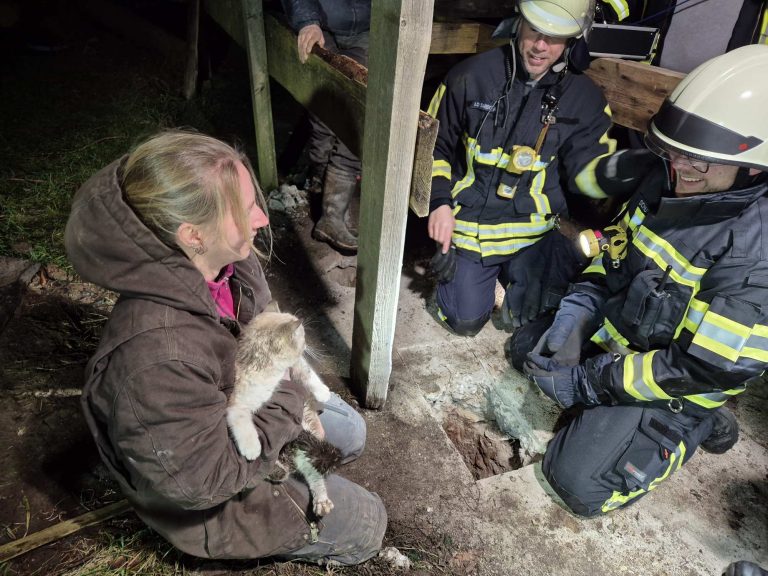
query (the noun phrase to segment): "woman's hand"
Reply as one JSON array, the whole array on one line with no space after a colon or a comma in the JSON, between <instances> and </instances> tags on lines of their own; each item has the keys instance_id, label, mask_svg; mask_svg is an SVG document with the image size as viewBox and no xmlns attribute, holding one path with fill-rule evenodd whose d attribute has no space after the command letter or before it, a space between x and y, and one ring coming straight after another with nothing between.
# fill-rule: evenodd
<instances>
[{"instance_id":1,"label":"woman's hand","mask_svg":"<svg viewBox=\"0 0 768 576\"><path fill-rule=\"evenodd\" d=\"M316 24L311 24L304 27L299 31L298 38L298 48L299 58L302 64L306 62L312 49L315 44L319 44L320 47L324 47L324 39L322 29Z\"/></svg>"}]
</instances>

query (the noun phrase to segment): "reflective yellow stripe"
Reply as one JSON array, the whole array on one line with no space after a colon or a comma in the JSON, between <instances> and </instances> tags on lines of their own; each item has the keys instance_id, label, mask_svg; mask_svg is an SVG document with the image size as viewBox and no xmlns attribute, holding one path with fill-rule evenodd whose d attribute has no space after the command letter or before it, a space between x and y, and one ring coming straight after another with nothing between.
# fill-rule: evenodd
<instances>
[{"instance_id":1,"label":"reflective yellow stripe","mask_svg":"<svg viewBox=\"0 0 768 576\"><path fill-rule=\"evenodd\" d=\"M599 274L605 277L606 273L602 260L602 254L591 261L589 266L584 270L583 274Z\"/></svg>"},{"instance_id":2,"label":"reflective yellow stripe","mask_svg":"<svg viewBox=\"0 0 768 576\"><path fill-rule=\"evenodd\" d=\"M614 153L617 145L616 141L608 136L608 130L599 139L599 144L604 144L608 146L608 152L597 157L590 161L579 173L575 178L575 182L581 193L588 197L600 199L609 197L598 185L595 172L595 168L597 164L601 159ZM610 108L607 104L603 111L609 117L613 117Z\"/></svg>"},{"instance_id":3,"label":"reflective yellow stripe","mask_svg":"<svg viewBox=\"0 0 768 576\"><path fill-rule=\"evenodd\" d=\"M445 84L441 83L432 98L428 108L427 112L431 117L436 118L439 107L446 90Z\"/></svg>"},{"instance_id":4,"label":"reflective yellow stripe","mask_svg":"<svg viewBox=\"0 0 768 576\"><path fill-rule=\"evenodd\" d=\"M474 165L473 158L475 153L476 141L465 134L463 139L465 147L466 155L467 172L462 179L457 182L451 192L452 197L455 198L460 192L473 184L475 180Z\"/></svg>"},{"instance_id":5,"label":"reflective yellow stripe","mask_svg":"<svg viewBox=\"0 0 768 576\"><path fill-rule=\"evenodd\" d=\"M654 350L646 353L637 353L627 355L624 359L624 367L623 384L625 392L640 401L650 401L671 399L672 397L665 393L654 380L653 373L653 358L658 350Z\"/></svg>"},{"instance_id":6,"label":"reflective yellow stripe","mask_svg":"<svg viewBox=\"0 0 768 576\"><path fill-rule=\"evenodd\" d=\"M617 15L619 21L621 21L628 17L630 13L630 11L626 0L606 0L613 8Z\"/></svg>"},{"instance_id":7,"label":"reflective yellow stripe","mask_svg":"<svg viewBox=\"0 0 768 576\"><path fill-rule=\"evenodd\" d=\"M450 180L451 176L451 166L447 161L443 160L433 160L432 169L432 178L438 177L442 177Z\"/></svg>"},{"instance_id":8,"label":"reflective yellow stripe","mask_svg":"<svg viewBox=\"0 0 768 576\"><path fill-rule=\"evenodd\" d=\"M659 484L670 476L674 472L681 468L687 450L683 442L680 442L674 452L670 454L669 463L664 472L661 476L653 480L649 485L648 492L655 489ZM605 513L616 509L624 505L635 498L645 493L647 491L641 488L626 494L616 491L614 491L610 498L601 506L601 511Z\"/></svg>"},{"instance_id":9,"label":"reflective yellow stripe","mask_svg":"<svg viewBox=\"0 0 768 576\"><path fill-rule=\"evenodd\" d=\"M694 335L692 343L714 353L735 363L739 358L740 352L750 335L751 328L712 311L708 310Z\"/></svg>"},{"instance_id":10,"label":"reflective yellow stripe","mask_svg":"<svg viewBox=\"0 0 768 576\"><path fill-rule=\"evenodd\" d=\"M629 348L629 341L621 335L612 323L606 318L604 321L603 325L591 339L595 343L605 350L610 350L610 342L613 341L625 348Z\"/></svg>"},{"instance_id":11,"label":"reflective yellow stripe","mask_svg":"<svg viewBox=\"0 0 768 576\"><path fill-rule=\"evenodd\" d=\"M768 6L764 11L762 17L762 22L760 30L761 30L760 36L757 43L760 44L764 44L768 45Z\"/></svg>"},{"instance_id":12,"label":"reflective yellow stripe","mask_svg":"<svg viewBox=\"0 0 768 576\"><path fill-rule=\"evenodd\" d=\"M645 385L655 397L648 400L659 399L671 399L672 397L662 390L656 382L653 376L653 358L658 350L654 350L642 355L642 380Z\"/></svg>"},{"instance_id":13,"label":"reflective yellow stripe","mask_svg":"<svg viewBox=\"0 0 768 576\"><path fill-rule=\"evenodd\" d=\"M690 300L688 309L683 324L686 329L695 334L704 317L704 315L707 311L709 307L709 304L699 300L694 297Z\"/></svg>"},{"instance_id":14,"label":"reflective yellow stripe","mask_svg":"<svg viewBox=\"0 0 768 576\"><path fill-rule=\"evenodd\" d=\"M481 241L475 237L453 233L452 241L457 247L481 254L484 257L513 254L520 250L536 243L540 237L531 238L527 237L521 238L515 238L497 242L485 240Z\"/></svg>"},{"instance_id":15,"label":"reflective yellow stripe","mask_svg":"<svg viewBox=\"0 0 768 576\"><path fill-rule=\"evenodd\" d=\"M533 180L530 187L529 192L530 195L534 201L536 208L538 214L551 214L551 206L548 197L542 193L546 178L546 172L542 171L537 174Z\"/></svg>"},{"instance_id":16,"label":"reflective yellow stripe","mask_svg":"<svg viewBox=\"0 0 768 576\"><path fill-rule=\"evenodd\" d=\"M633 355L629 355L624 358L624 362L623 385L626 392L635 398L642 401L647 400L635 389L634 382L635 379Z\"/></svg>"},{"instance_id":17,"label":"reflective yellow stripe","mask_svg":"<svg viewBox=\"0 0 768 576\"><path fill-rule=\"evenodd\" d=\"M667 241L646 227L641 225L633 236L632 243L642 253L657 264L662 271L671 265L670 278L677 283L694 288L697 292L698 283L707 270L693 265L684 257Z\"/></svg>"}]
</instances>

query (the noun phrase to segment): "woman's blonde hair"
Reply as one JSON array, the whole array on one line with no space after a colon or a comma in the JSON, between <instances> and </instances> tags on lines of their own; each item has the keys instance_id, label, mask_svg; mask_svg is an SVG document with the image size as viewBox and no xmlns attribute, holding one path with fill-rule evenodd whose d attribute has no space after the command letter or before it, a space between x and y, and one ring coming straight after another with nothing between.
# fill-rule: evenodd
<instances>
[{"instance_id":1,"label":"woman's blonde hair","mask_svg":"<svg viewBox=\"0 0 768 576\"><path fill-rule=\"evenodd\" d=\"M178 247L176 233L182 222L197 225L214 224L216 231L220 230L229 208L239 230L247 237L251 232L248 215L241 200L237 163L241 162L249 173L256 191L256 201L266 215L267 209L262 192L248 158L242 152L219 140L200 133L177 129L160 132L137 146L128 156L122 168L122 185L128 203L147 226L168 246Z\"/></svg>"}]
</instances>

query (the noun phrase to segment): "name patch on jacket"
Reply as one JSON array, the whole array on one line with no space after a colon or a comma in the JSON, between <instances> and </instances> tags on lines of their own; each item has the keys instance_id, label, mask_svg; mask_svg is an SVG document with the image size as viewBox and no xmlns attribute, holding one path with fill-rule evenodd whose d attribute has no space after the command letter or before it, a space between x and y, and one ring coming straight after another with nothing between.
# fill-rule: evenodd
<instances>
[{"instance_id":1,"label":"name patch on jacket","mask_svg":"<svg viewBox=\"0 0 768 576\"><path fill-rule=\"evenodd\" d=\"M469 105L469 109L478 109L487 112L493 111L495 108L495 103L489 103L478 101L472 101Z\"/></svg>"}]
</instances>

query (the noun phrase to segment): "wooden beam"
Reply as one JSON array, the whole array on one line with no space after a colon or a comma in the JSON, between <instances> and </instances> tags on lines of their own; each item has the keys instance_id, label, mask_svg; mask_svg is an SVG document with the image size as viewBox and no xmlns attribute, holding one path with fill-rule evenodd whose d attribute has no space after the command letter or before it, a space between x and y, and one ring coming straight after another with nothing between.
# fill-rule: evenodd
<instances>
[{"instance_id":1,"label":"wooden beam","mask_svg":"<svg viewBox=\"0 0 768 576\"><path fill-rule=\"evenodd\" d=\"M368 408L380 408L384 405L392 366L392 351L404 246L409 188L412 171L422 85L430 43L434 0L377 0L372 6L369 58L370 72L366 108L358 262L352 347L351 376Z\"/></svg>"},{"instance_id":2,"label":"wooden beam","mask_svg":"<svg viewBox=\"0 0 768 576\"><path fill-rule=\"evenodd\" d=\"M93 525L133 510L127 500L122 500L97 510L86 513L71 520L64 521L20 539L12 541L0 546L0 563L5 562L39 547L53 542Z\"/></svg>"},{"instance_id":3,"label":"wooden beam","mask_svg":"<svg viewBox=\"0 0 768 576\"><path fill-rule=\"evenodd\" d=\"M642 132L646 130L650 118L659 108L664 99L670 94L685 75L678 72L632 61L609 58L598 58L592 62L587 74L603 91L613 112L613 122Z\"/></svg>"},{"instance_id":4,"label":"wooden beam","mask_svg":"<svg viewBox=\"0 0 768 576\"><path fill-rule=\"evenodd\" d=\"M482 52L509 41L504 39L498 40L491 39L491 35L496 27L477 22L457 22L433 22L430 50L430 54L468 54Z\"/></svg>"},{"instance_id":5,"label":"wooden beam","mask_svg":"<svg viewBox=\"0 0 768 576\"><path fill-rule=\"evenodd\" d=\"M249 63L252 104L257 155L257 170L261 186L266 191L277 188L278 184L277 162L269 85L269 76L262 0L242 0L241 13L243 17L245 45Z\"/></svg>"}]
</instances>

